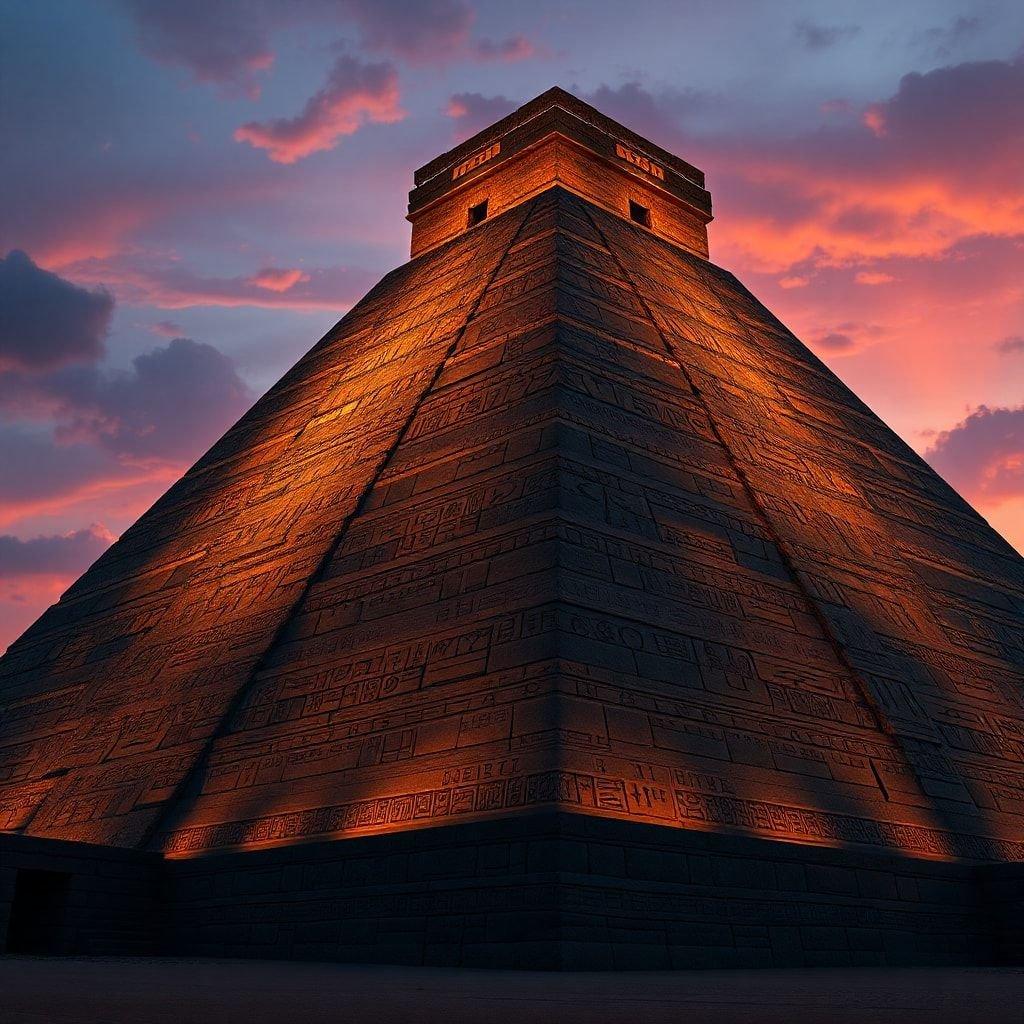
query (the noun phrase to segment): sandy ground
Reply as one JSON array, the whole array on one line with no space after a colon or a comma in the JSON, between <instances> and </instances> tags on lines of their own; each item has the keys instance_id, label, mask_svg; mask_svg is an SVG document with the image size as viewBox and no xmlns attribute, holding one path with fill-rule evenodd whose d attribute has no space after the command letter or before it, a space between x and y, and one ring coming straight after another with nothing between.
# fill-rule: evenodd
<instances>
[{"instance_id":1,"label":"sandy ground","mask_svg":"<svg viewBox=\"0 0 1024 1024\"><path fill-rule=\"evenodd\" d=\"M686 1022L690 1024L853 1024L1005 1024L1024 1024L1024 970L806 970L620 973L547 973L215 960L0 957L0 1022L7 1024L256 1024L338 1022L480 1024L566 1024Z\"/></svg>"}]
</instances>

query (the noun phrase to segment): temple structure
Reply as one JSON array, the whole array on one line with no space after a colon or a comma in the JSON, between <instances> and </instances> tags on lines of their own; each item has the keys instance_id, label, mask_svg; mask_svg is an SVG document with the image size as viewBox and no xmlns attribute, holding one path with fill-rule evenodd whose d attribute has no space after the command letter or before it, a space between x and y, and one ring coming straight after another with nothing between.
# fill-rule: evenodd
<instances>
[{"instance_id":1,"label":"temple structure","mask_svg":"<svg viewBox=\"0 0 1024 1024\"><path fill-rule=\"evenodd\" d=\"M413 259L385 277L12 647L0 665L0 930L10 951L143 952L546 967L660 967L1019 962L1024 946L1024 560L729 273L708 261L709 197L701 171L555 88L418 170L409 203Z\"/></svg>"}]
</instances>

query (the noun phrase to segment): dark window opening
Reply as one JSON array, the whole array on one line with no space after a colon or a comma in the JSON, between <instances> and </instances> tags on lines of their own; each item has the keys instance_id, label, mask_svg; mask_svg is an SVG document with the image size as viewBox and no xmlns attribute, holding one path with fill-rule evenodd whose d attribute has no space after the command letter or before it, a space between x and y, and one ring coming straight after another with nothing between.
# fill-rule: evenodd
<instances>
[{"instance_id":1,"label":"dark window opening","mask_svg":"<svg viewBox=\"0 0 1024 1024\"><path fill-rule=\"evenodd\" d=\"M648 228L651 228L651 213L650 209L630 199L629 206L630 216L632 220Z\"/></svg>"},{"instance_id":2,"label":"dark window opening","mask_svg":"<svg viewBox=\"0 0 1024 1024\"><path fill-rule=\"evenodd\" d=\"M485 200L480 203L470 207L468 214L468 226L471 227L482 222L487 217L488 209L488 201Z\"/></svg>"},{"instance_id":3,"label":"dark window opening","mask_svg":"<svg viewBox=\"0 0 1024 1024\"><path fill-rule=\"evenodd\" d=\"M13 954L52 955L63 952L66 946L65 934L69 884L71 876L67 873L41 870L22 869L17 872L8 926L6 951Z\"/></svg>"}]
</instances>

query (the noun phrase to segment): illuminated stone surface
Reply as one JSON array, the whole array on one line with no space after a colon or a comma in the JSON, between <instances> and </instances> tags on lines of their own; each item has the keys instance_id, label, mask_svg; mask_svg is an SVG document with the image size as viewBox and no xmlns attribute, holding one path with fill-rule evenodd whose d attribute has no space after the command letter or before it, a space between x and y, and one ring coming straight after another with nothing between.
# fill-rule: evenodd
<instances>
[{"instance_id":1,"label":"illuminated stone surface","mask_svg":"<svg viewBox=\"0 0 1024 1024\"><path fill-rule=\"evenodd\" d=\"M56 839L132 849L165 881L163 942L193 951L454 962L643 966L798 963L979 962L1016 955L1011 924L990 927L990 893L1019 900L1012 864L1024 859L1023 559L728 273L705 261L710 202L700 172L556 89L419 171L410 204L415 259L386 277L14 645L0 664L0 823L22 868ZM361 943L339 921L374 927ZM1010 864L997 881L981 864Z\"/></svg>"}]
</instances>

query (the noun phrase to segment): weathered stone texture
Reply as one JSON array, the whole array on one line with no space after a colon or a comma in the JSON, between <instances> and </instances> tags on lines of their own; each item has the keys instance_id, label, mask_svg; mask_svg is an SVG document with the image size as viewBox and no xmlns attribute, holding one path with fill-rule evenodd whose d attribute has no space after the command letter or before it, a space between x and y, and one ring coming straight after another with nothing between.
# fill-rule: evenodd
<instances>
[{"instance_id":1,"label":"weathered stone texture","mask_svg":"<svg viewBox=\"0 0 1024 1024\"><path fill-rule=\"evenodd\" d=\"M430 830L395 839L395 890L349 917L405 920L382 946L422 958L453 913L460 920L444 962L562 961L620 967L637 945L659 950L645 965L936 962L936 934L956 956L989 956L972 865L1024 860L1024 630L1024 560L728 273L705 261L703 176L625 133L617 141L597 112L571 141L572 117L559 105L556 135L516 142L535 120L501 122L420 176L411 207L421 256L387 277L16 643L0 665L0 823L21 834L156 850L174 859L174 933L210 950L356 956L341 914L307 933L303 909L320 891L318 857L341 901L357 846L328 842L464 823L517 823L557 813L601 831L559 849L581 863L537 882L533 839L453 850ZM414 863L417 844L442 846L465 908L452 912ZM271 885L276 918L233 890L250 938L239 938L217 892ZM733 922L721 918L747 875L762 894ZM490 855L516 877L498 892L481 866ZM499 197L481 224L466 228L466 208ZM652 216L649 227L630 221L628 199L639 196ZM637 924L664 897L653 939ZM485 161L471 149L502 143Z\"/></svg>"}]
</instances>

